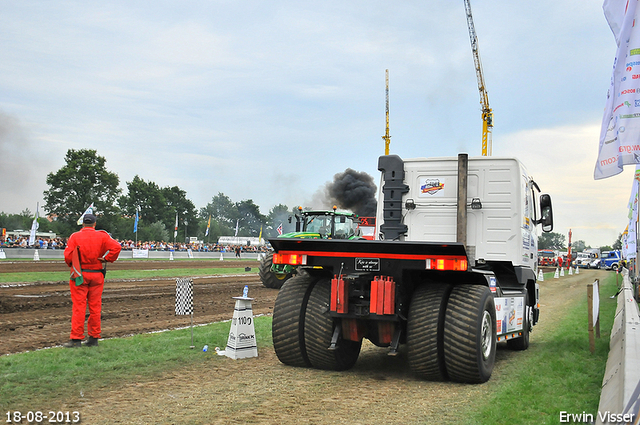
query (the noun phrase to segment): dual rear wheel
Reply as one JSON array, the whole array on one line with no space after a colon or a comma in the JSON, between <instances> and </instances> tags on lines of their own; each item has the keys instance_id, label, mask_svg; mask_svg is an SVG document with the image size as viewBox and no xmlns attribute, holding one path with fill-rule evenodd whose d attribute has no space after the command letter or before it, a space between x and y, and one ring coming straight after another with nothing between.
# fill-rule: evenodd
<instances>
[{"instance_id":1,"label":"dual rear wheel","mask_svg":"<svg viewBox=\"0 0 640 425\"><path fill-rule=\"evenodd\" d=\"M306 274L300 274L286 281L279 293L274 306L272 329L273 344L277 356L282 363L292 366L305 367L313 367L326 370L345 370L351 368L357 360L361 346L361 341L356 342L342 339L338 340L335 350L328 350L335 328L334 320L329 314L329 307L331 284L329 279L318 279Z\"/></svg>"},{"instance_id":2,"label":"dual rear wheel","mask_svg":"<svg viewBox=\"0 0 640 425\"><path fill-rule=\"evenodd\" d=\"M488 287L477 285L424 285L415 290L409 313L407 328L408 360L411 368L418 375L426 379L435 380L450 379L457 382L478 383L486 382L490 377L494 366L496 352L495 307L491 292Z\"/></svg>"}]
</instances>

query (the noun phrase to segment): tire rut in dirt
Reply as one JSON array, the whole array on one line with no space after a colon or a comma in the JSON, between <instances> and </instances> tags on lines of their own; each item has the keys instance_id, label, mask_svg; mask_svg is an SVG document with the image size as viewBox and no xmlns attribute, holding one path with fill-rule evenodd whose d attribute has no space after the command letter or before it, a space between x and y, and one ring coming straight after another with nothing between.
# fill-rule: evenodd
<instances>
[{"instance_id":1,"label":"tire rut in dirt","mask_svg":"<svg viewBox=\"0 0 640 425\"><path fill-rule=\"evenodd\" d=\"M414 293L409 312L407 327L407 353L409 366L416 375L426 380L446 380L447 376L444 358L444 348L443 343L444 325L447 301L451 290L451 285L424 285L418 288Z\"/></svg>"},{"instance_id":2,"label":"tire rut in dirt","mask_svg":"<svg viewBox=\"0 0 640 425\"><path fill-rule=\"evenodd\" d=\"M346 370L352 368L360 354L361 342L339 339L335 350L328 350L334 331L334 321L329 314L331 284L329 279L321 279L314 287L311 292L307 306L304 329L304 337L308 357L313 367L326 370Z\"/></svg>"},{"instance_id":3,"label":"tire rut in dirt","mask_svg":"<svg viewBox=\"0 0 640 425\"><path fill-rule=\"evenodd\" d=\"M307 274L296 276L285 283L279 292L274 304L272 324L272 336L274 349L279 360L286 365L301 367L311 367L305 346L304 334L305 314L310 293L316 280Z\"/></svg>"},{"instance_id":4,"label":"tire rut in dirt","mask_svg":"<svg viewBox=\"0 0 640 425\"><path fill-rule=\"evenodd\" d=\"M491 293L488 287L477 285L460 285L453 288L447 305L445 322L444 341L444 347L445 363L448 376L453 381L469 383L479 383L486 382L490 377L495 363L496 347L495 324L495 307ZM487 355L483 355L483 323L491 325L491 330L484 333L489 339L486 346L488 351Z\"/></svg>"},{"instance_id":5,"label":"tire rut in dirt","mask_svg":"<svg viewBox=\"0 0 640 425\"><path fill-rule=\"evenodd\" d=\"M267 253L260 262L259 271L259 276L262 283L266 288L280 289L284 283L286 281L291 278L291 274L286 275L281 278L277 275L271 271L271 269L273 262L273 253Z\"/></svg>"}]
</instances>

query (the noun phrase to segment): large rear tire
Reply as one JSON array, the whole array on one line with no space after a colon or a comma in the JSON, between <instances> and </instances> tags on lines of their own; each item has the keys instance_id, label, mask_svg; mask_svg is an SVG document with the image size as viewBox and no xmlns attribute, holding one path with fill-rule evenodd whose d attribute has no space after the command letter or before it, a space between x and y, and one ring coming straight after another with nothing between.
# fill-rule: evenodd
<instances>
[{"instance_id":1,"label":"large rear tire","mask_svg":"<svg viewBox=\"0 0 640 425\"><path fill-rule=\"evenodd\" d=\"M453 288L447 305L444 335L444 349L445 363L448 376L452 381L471 383L484 383L490 378L495 363L496 349L496 327L495 306L492 294L488 287L477 285L460 285Z\"/></svg>"},{"instance_id":2,"label":"large rear tire","mask_svg":"<svg viewBox=\"0 0 640 425\"><path fill-rule=\"evenodd\" d=\"M310 367L311 364L307 355L304 338L305 314L310 293L317 279L303 273L287 281L278 294L274 306L272 322L272 334L274 349L279 360L286 365L301 367Z\"/></svg>"},{"instance_id":3,"label":"large rear tire","mask_svg":"<svg viewBox=\"0 0 640 425\"><path fill-rule=\"evenodd\" d=\"M337 371L350 369L356 363L361 347L361 341L354 341L339 339L335 350L329 350L335 327L333 318L329 315L331 283L329 279L320 279L312 289L307 306L304 329L304 336L307 353L310 362L313 367L320 369Z\"/></svg>"},{"instance_id":4,"label":"large rear tire","mask_svg":"<svg viewBox=\"0 0 640 425\"><path fill-rule=\"evenodd\" d=\"M416 375L427 380L446 380L447 376L444 359L443 334L447 301L451 290L451 285L423 285L417 288L414 292L410 306L407 324L407 353L409 366Z\"/></svg>"},{"instance_id":5,"label":"large rear tire","mask_svg":"<svg viewBox=\"0 0 640 425\"><path fill-rule=\"evenodd\" d=\"M280 289L286 281L292 277L292 274L277 274L271 271L271 269L273 262L273 254L274 253L270 252L263 257L260 263L259 270L259 276L262 283L265 287L269 288Z\"/></svg>"}]
</instances>

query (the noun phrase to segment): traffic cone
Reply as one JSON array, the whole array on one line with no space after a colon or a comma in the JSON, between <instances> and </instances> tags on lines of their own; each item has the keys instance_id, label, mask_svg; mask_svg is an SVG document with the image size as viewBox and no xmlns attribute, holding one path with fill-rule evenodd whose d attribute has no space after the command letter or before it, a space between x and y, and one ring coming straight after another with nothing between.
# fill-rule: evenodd
<instances>
[{"instance_id":1,"label":"traffic cone","mask_svg":"<svg viewBox=\"0 0 640 425\"><path fill-rule=\"evenodd\" d=\"M223 255L224 254L220 253L220 261L223 261L224 259Z\"/></svg>"},{"instance_id":2,"label":"traffic cone","mask_svg":"<svg viewBox=\"0 0 640 425\"><path fill-rule=\"evenodd\" d=\"M544 281L544 278L542 270L541 269L539 270L538 281Z\"/></svg>"},{"instance_id":3,"label":"traffic cone","mask_svg":"<svg viewBox=\"0 0 640 425\"><path fill-rule=\"evenodd\" d=\"M33 260L35 261L39 261L40 259L38 249L35 249L34 254Z\"/></svg>"},{"instance_id":4,"label":"traffic cone","mask_svg":"<svg viewBox=\"0 0 640 425\"><path fill-rule=\"evenodd\" d=\"M172 251L171 250L169 260L172 261L174 260L174 256Z\"/></svg>"},{"instance_id":5,"label":"traffic cone","mask_svg":"<svg viewBox=\"0 0 640 425\"><path fill-rule=\"evenodd\" d=\"M580 267L576 266L576 270L575 273L576 275L579 274L579 268Z\"/></svg>"},{"instance_id":6,"label":"traffic cone","mask_svg":"<svg viewBox=\"0 0 640 425\"><path fill-rule=\"evenodd\" d=\"M559 278L559 272L558 268L556 268L554 276L555 279Z\"/></svg>"},{"instance_id":7,"label":"traffic cone","mask_svg":"<svg viewBox=\"0 0 640 425\"><path fill-rule=\"evenodd\" d=\"M564 277L565 275L564 271L564 267L563 266L560 270L560 277Z\"/></svg>"},{"instance_id":8,"label":"traffic cone","mask_svg":"<svg viewBox=\"0 0 640 425\"><path fill-rule=\"evenodd\" d=\"M569 265L568 272L568 273L570 276L573 275L572 267L570 266Z\"/></svg>"}]
</instances>

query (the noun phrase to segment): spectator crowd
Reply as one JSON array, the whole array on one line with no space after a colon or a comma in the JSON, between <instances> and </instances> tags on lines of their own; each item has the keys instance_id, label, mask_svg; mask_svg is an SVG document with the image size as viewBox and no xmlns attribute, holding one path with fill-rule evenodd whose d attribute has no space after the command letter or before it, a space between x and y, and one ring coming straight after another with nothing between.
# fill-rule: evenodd
<instances>
[{"instance_id":1,"label":"spectator crowd","mask_svg":"<svg viewBox=\"0 0 640 425\"><path fill-rule=\"evenodd\" d=\"M190 250L200 252L229 252L258 253L267 252L266 246L246 245L235 245L212 243L187 243L158 241L148 241L118 240L123 250L127 250L140 249L152 251L185 251ZM20 248L43 249L65 249L68 238L37 238L36 242L33 246L29 246L29 237L24 237L12 238L8 236L4 239L0 237L0 248Z\"/></svg>"}]
</instances>

